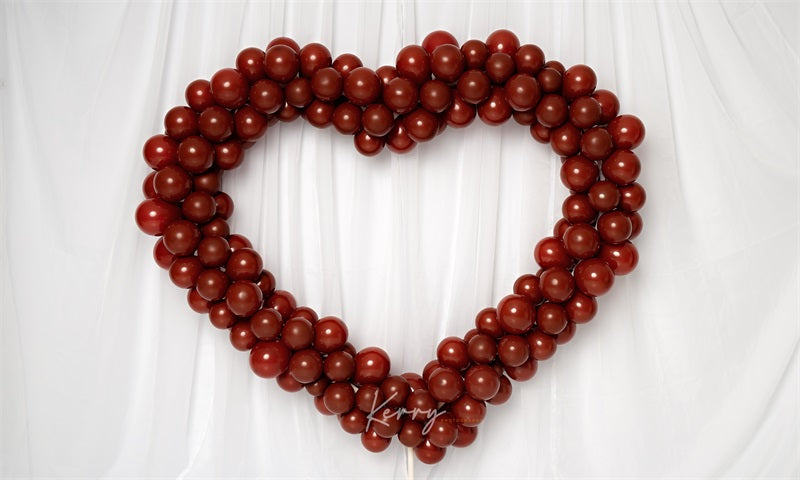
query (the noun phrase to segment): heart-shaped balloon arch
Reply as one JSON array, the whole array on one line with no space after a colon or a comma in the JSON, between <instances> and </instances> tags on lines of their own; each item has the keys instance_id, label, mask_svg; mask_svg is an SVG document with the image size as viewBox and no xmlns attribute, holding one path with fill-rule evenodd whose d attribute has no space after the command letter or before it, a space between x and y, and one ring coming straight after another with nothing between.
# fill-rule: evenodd
<instances>
[{"instance_id":1,"label":"heart-shaped balloon arch","mask_svg":"<svg viewBox=\"0 0 800 480\"><path fill-rule=\"evenodd\" d=\"M221 69L208 80L195 80L186 89L187 106L176 106L165 115L165 132L147 140L142 154L152 170L142 186L146 198L136 210L137 225L147 234L161 236L154 248L154 258L177 286L188 289L188 302L195 311L208 314L214 327L229 329L233 347L250 353L250 366L259 377L275 378L286 391L307 390L321 414L337 415L344 431L361 436L363 446L374 453L386 449L395 435L424 463L440 462L448 446L465 447L474 441L488 404L502 404L511 396L511 380L524 381L535 375L538 361L550 358L558 346L572 339L577 325L595 317L598 296L610 290L615 276L633 271L639 255L630 241L640 233L645 192L637 182L641 162L631 150L643 141L644 125L633 115L618 115L619 99L608 90L596 90L596 74L585 64L566 69L558 61L546 61L540 47L520 44L513 32L498 29L483 42L471 39L459 47L453 35L439 30L399 52L395 67L365 68L355 55L345 54L333 59L327 47L314 42L302 48L286 37L274 39L265 50L247 47L236 58L236 68ZM290 121L302 116L316 127L334 126L342 134L353 135L355 146L363 155L375 155L385 147L402 154L451 127L465 127L477 117L493 126L512 118L530 129L531 135L562 157L561 180L570 191L552 235L539 241L533 252L540 271L518 277L509 296L476 314L475 327L463 336L443 339L422 374L390 375L390 357L376 346L358 350L348 342L348 329L341 319L331 316L320 318L310 307L298 307L290 292L275 289L276 281L246 237L230 233L227 220L233 211L233 200L220 189L222 172L239 166L246 149L277 121Z\"/></svg>"}]
</instances>

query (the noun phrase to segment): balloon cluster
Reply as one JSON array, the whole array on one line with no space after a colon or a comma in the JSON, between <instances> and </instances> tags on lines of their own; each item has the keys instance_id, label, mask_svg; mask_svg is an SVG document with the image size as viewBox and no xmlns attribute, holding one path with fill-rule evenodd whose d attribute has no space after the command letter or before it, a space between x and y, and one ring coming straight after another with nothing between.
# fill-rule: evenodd
<instances>
[{"instance_id":1,"label":"balloon cluster","mask_svg":"<svg viewBox=\"0 0 800 480\"><path fill-rule=\"evenodd\" d=\"M141 231L158 236L153 257L177 286L188 289L188 302L195 311L208 314L213 326L229 330L233 347L250 353L250 366L258 376L275 379L285 391L308 391L320 413L337 416L344 431L360 435L363 445L373 453L386 449L394 437L426 464L441 461L448 446L465 447L473 442L488 405L506 403L514 381L528 380L537 372L537 362L552 357L558 345L571 340L578 325L594 318L597 307L596 297L609 291L616 276L631 273L639 259L632 241L642 230L641 209L646 193L636 181L641 169L639 157L631 151L642 142L646 129L637 117L619 114L619 101L612 92L596 89L596 74L585 64L565 68L559 61L546 61L540 47L521 43L511 31L497 30L484 41L470 40L459 46L453 35L439 30L428 35L420 45L409 45L399 52L395 65L370 70L355 55L345 54L333 59L328 48L316 42L300 48L291 38L276 38L265 49L247 48L238 55L235 68L221 69L209 80L194 80L186 89L187 106L175 106L164 116L165 133L153 136L145 143L143 155L152 172L144 179L144 197L135 214ZM462 337L446 337L421 374L391 375L389 355L376 346L358 350L348 342L348 329L341 319L331 316L320 318L311 308L298 306L291 293L276 289L275 279L245 236L231 233L227 221L233 210L233 200L221 190L221 173L242 164L244 151L274 123L303 117L316 127L332 126L343 134L352 135L358 152L374 156L385 147L402 154L451 127L465 127L477 117L494 126L511 119L528 127L533 138L549 145L562 158L561 179L569 191L552 236L542 239L533 250L540 271L517 278L511 295L477 314L474 327Z\"/></svg>"}]
</instances>

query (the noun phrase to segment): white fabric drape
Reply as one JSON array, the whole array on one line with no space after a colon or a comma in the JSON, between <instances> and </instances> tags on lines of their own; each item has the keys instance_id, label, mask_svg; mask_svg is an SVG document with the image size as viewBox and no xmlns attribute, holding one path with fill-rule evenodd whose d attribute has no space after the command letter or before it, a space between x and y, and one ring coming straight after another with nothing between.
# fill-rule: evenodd
<instances>
[{"instance_id":1,"label":"white fabric drape","mask_svg":"<svg viewBox=\"0 0 800 480\"><path fill-rule=\"evenodd\" d=\"M648 192L639 268L600 300L600 314L540 368L533 381L516 385L509 404L490 408L475 445L450 450L441 465L414 465L416 478L797 477L800 473L800 383L798 289L798 5L791 2L703 3L319 1L295 2L3 2L1 7L0 134L2 308L0 315L1 438L0 473L5 477L271 477L406 478L406 451L396 442L380 456L368 453L331 418L318 415L308 394L290 394L251 374L246 354L233 350L226 335L187 308L185 296L151 260L152 239L138 232L132 217L147 168L140 155L143 140L162 129L163 113L182 102L185 85L233 63L238 50L287 34L301 43L321 41L335 54L354 52L370 67L394 62L396 51L438 28L449 30L462 42L506 27L566 65L586 62L596 70L600 86L618 93L623 111L639 115L647 126L641 182ZM231 228L250 237L282 287L322 314L343 316L357 348L378 345L391 354L393 372L420 371L444 336L465 334L479 309L497 303L521 273L536 271L531 247L551 230L566 191L559 182L557 158L513 121L497 129L476 122L464 130L451 129L406 156L359 157L349 138L299 122L273 127L224 184L237 204Z\"/></svg>"}]
</instances>

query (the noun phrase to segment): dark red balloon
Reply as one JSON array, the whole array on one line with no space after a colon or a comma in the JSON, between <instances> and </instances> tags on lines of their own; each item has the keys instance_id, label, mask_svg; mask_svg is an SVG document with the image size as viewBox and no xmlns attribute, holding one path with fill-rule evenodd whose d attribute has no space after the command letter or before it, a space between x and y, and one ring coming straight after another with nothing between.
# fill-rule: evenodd
<instances>
[{"instance_id":1,"label":"dark red balloon","mask_svg":"<svg viewBox=\"0 0 800 480\"><path fill-rule=\"evenodd\" d=\"M544 68L537 73L536 77L543 92L550 93L559 93L562 86L562 73L555 69L551 68Z\"/></svg>"},{"instance_id":2,"label":"dark red balloon","mask_svg":"<svg viewBox=\"0 0 800 480\"><path fill-rule=\"evenodd\" d=\"M499 359L502 364L507 367L515 367L521 365L527 361L529 357L529 346L527 341L524 337L516 335L507 335L499 339L497 346Z\"/></svg>"},{"instance_id":3,"label":"dark red balloon","mask_svg":"<svg viewBox=\"0 0 800 480\"><path fill-rule=\"evenodd\" d=\"M198 128L203 137L209 141L214 142L220 142L225 140L233 134L234 124L234 118L230 111L220 106L214 105L203 110L198 117Z\"/></svg>"},{"instance_id":4,"label":"dark red balloon","mask_svg":"<svg viewBox=\"0 0 800 480\"><path fill-rule=\"evenodd\" d=\"M381 80L381 86L386 87L391 80L400 76L398 70L393 66L385 65L380 67L376 71L376 73Z\"/></svg>"},{"instance_id":5,"label":"dark red balloon","mask_svg":"<svg viewBox=\"0 0 800 480\"><path fill-rule=\"evenodd\" d=\"M265 73L271 79L279 83L286 83L296 76L300 67L300 60L297 53L297 49L284 45L275 45L266 49L264 64Z\"/></svg>"},{"instance_id":6,"label":"dark red balloon","mask_svg":"<svg viewBox=\"0 0 800 480\"><path fill-rule=\"evenodd\" d=\"M231 328L229 336L231 344L239 351L248 351L254 346L257 340L250 329L249 322L245 321L239 321Z\"/></svg>"},{"instance_id":7,"label":"dark red balloon","mask_svg":"<svg viewBox=\"0 0 800 480\"><path fill-rule=\"evenodd\" d=\"M248 82L253 82L258 80L264 78L265 74L264 69L264 60L265 52L259 48L253 47L243 49L237 56L236 61L236 69L244 75Z\"/></svg>"},{"instance_id":8,"label":"dark red balloon","mask_svg":"<svg viewBox=\"0 0 800 480\"><path fill-rule=\"evenodd\" d=\"M479 425L485 417L486 413L486 406L483 400L476 399L469 395L465 394L460 397L454 402L450 404L451 411L457 424L472 427Z\"/></svg>"},{"instance_id":9,"label":"dark red balloon","mask_svg":"<svg viewBox=\"0 0 800 480\"><path fill-rule=\"evenodd\" d=\"M171 253L180 257L193 254L195 250L200 242L200 230L197 225L187 220L178 219L168 225L164 230L164 245Z\"/></svg>"},{"instance_id":10,"label":"dark red balloon","mask_svg":"<svg viewBox=\"0 0 800 480\"><path fill-rule=\"evenodd\" d=\"M601 214L597 221L597 230L604 242L612 244L618 244L628 240L633 232L633 224L630 218L622 212L617 211Z\"/></svg>"},{"instance_id":11,"label":"dark red balloon","mask_svg":"<svg viewBox=\"0 0 800 480\"><path fill-rule=\"evenodd\" d=\"M607 90L601 89L597 89L591 96L601 105L601 113L600 124L607 124L617 116L620 108L619 101L615 94Z\"/></svg>"},{"instance_id":12,"label":"dark red balloon","mask_svg":"<svg viewBox=\"0 0 800 480\"><path fill-rule=\"evenodd\" d=\"M500 405L507 402L512 392L512 386L509 380L506 376L502 375L500 377L500 387L497 393L493 398L488 401L491 405Z\"/></svg>"},{"instance_id":13,"label":"dark red balloon","mask_svg":"<svg viewBox=\"0 0 800 480\"><path fill-rule=\"evenodd\" d=\"M389 446L391 442L391 438L386 438L382 437L375 432L374 427L371 427L361 434L361 441L363 446L370 452L377 453L386 450Z\"/></svg>"},{"instance_id":14,"label":"dark red balloon","mask_svg":"<svg viewBox=\"0 0 800 480\"><path fill-rule=\"evenodd\" d=\"M344 94L353 105L364 106L372 103L380 97L382 88L381 81L377 74L371 69L364 67L358 67L351 71L344 83Z\"/></svg>"},{"instance_id":15,"label":"dark red balloon","mask_svg":"<svg viewBox=\"0 0 800 480\"><path fill-rule=\"evenodd\" d=\"M340 318L329 316L320 319L314 325L314 338L315 340L314 347L322 353L330 353L342 349L347 341L348 335L348 330L346 325Z\"/></svg>"},{"instance_id":16,"label":"dark red balloon","mask_svg":"<svg viewBox=\"0 0 800 480\"><path fill-rule=\"evenodd\" d=\"M416 45L409 45L400 50L396 58L396 68L400 75L413 81L416 85L420 85L430 79L431 73L430 57L423 47Z\"/></svg>"},{"instance_id":17,"label":"dark red balloon","mask_svg":"<svg viewBox=\"0 0 800 480\"><path fill-rule=\"evenodd\" d=\"M400 114L408 113L416 107L418 98L418 88L411 79L403 77L399 77L390 81L388 85L383 90L383 100L385 105L394 112Z\"/></svg>"},{"instance_id":18,"label":"dark red balloon","mask_svg":"<svg viewBox=\"0 0 800 480\"><path fill-rule=\"evenodd\" d=\"M463 100L458 94L454 94L452 103L445 113L446 120L448 125L455 128L462 128L467 126L475 119L477 112L475 106Z\"/></svg>"},{"instance_id":19,"label":"dark red balloon","mask_svg":"<svg viewBox=\"0 0 800 480\"><path fill-rule=\"evenodd\" d=\"M526 111L534 108L539 103L541 92L538 83L534 77L524 74L517 74L512 77L506 82L504 91L505 97L509 104L514 110L521 111Z\"/></svg>"},{"instance_id":20,"label":"dark red balloon","mask_svg":"<svg viewBox=\"0 0 800 480\"><path fill-rule=\"evenodd\" d=\"M378 384L384 380L388 374L390 369L390 361L388 356L385 351L377 347L369 347L358 352L355 357L356 368L353 378L356 384L360 385L371 384Z\"/></svg>"},{"instance_id":21,"label":"dark red balloon","mask_svg":"<svg viewBox=\"0 0 800 480\"><path fill-rule=\"evenodd\" d=\"M346 53L338 56L332 63L332 67L339 71L343 78L346 78L350 73L350 72L359 67L364 66L361 61L355 54Z\"/></svg>"},{"instance_id":22,"label":"dark red balloon","mask_svg":"<svg viewBox=\"0 0 800 480\"><path fill-rule=\"evenodd\" d=\"M568 321L568 316L564 307L557 303L546 302L539 306L537 310L537 326L542 332L553 335L557 335L566 328Z\"/></svg>"},{"instance_id":23,"label":"dark red balloon","mask_svg":"<svg viewBox=\"0 0 800 480\"><path fill-rule=\"evenodd\" d=\"M598 306L595 297L589 296L579 292L575 292L571 298L564 305L568 317L571 322L578 323L587 323L595 316Z\"/></svg>"},{"instance_id":24,"label":"dark red balloon","mask_svg":"<svg viewBox=\"0 0 800 480\"><path fill-rule=\"evenodd\" d=\"M260 310L251 316L250 321L251 329L256 337L262 340L269 341L277 339L283 327L283 321L280 313L273 309L266 308Z\"/></svg>"},{"instance_id":25,"label":"dark red balloon","mask_svg":"<svg viewBox=\"0 0 800 480\"><path fill-rule=\"evenodd\" d=\"M169 275L172 282L180 288L191 288L195 287L197 278L203 270L202 265L196 257L192 256L187 256L183 257L177 257L172 263L169 268Z\"/></svg>"},{"instance_id":26,"label":"dark red balloon","mask_svg":"<svg viewBox=\"0 0 800 480\"><path fill-rule=\"evenodd\" d=\"M373 156L379 154L385 145L385 141L380 137L371 135L365 131L361 131L354 135L354 144L359 153L366 156Z\"/></svg>"},{"instance_id":27,"label":"dark red balloon","mask_svg":"<svg viewBox=\"0 0 800 480\"><path fill-rule=\"evenodd\" d=\"M453 45L458 46L458 43L456 39L451 33L441 30L437 30L428 34L422 41L421 45L429 55L433 53L438 46L445 45Z\"/></svg>"},{"instance_id":28,"label":"dark red balloon","mask_svg":"<svg viewBox=\"0 0 800 480\"><path fill-rule=\"evenodd\" d=\"M356 408L340 416L340 424L347 433L354 434L359 434L365 432L368 421L366 414Z\"/></svg>"},{"instance_id":29,"label":"dark red balloon","mask_svg":"<svg viewBox=\"0 0 800 480\"><path fill-rule=\"evenodd\" d=\"M538 329L530 333L527 337L528 342L530 347L531 357L537 360L545 360L551 358L555 353L557 346L556 338Z\"/></svg>"},{"instance_id":30,"label":"dark red balloon","mask_svg":"<svg viewBox=\"0 0 800 480\"><path fill-rule=\"evenodd\" d=\"M172 253L168 251L164 245L163 238L160 238L155 244L153 250L153 256L158 266L164 269L169 269L170 265L174 261L176 257Z\"/></svg>"},{"instance_id":31,"label":"dark red balloon","mask_svg":"<svg viewBox=\"0 0 800 480\"><path fill-rule=\"evenodd\" d=\"M465 377L465 389L468 394L478 400L490 400L496 395L500 388L500 377L493 368L487 365L475 365L467 370Z\"/></svg>"},{"instance_id":32,"label":"dark red balloon","mask_svg":"<svg viewBox=\"0 0 800 480\"><path fill-rule=\"evenodd\" d=\"M437 117L426 109L422 108L418 108L403 117L403 123L408 134L411 139L419 143L431 140L436 135L439 125Z\"/></svg>"},{"instance_id":33,"label":"dark red balloon","mask_svg":"<svg viewBox=\"0 0 800 480\"><path fill-rule=\"evenodd\" d=\"M169 165L158 171L153 178L153 189L157 196L163 200L174 203L179 201L186 197L191 191L193 183L191 175L179 165Z\"/></svg>"},{"instance_id":34,"label":"dark red balloon","mask_svg":"<svg viewBox=\"0 0 800 480\"><path fill-rule=\"evenodd\" d=\"M386 143L389 149L394 152L400 154L406 153L413 149L417 144L410 136L404 123L402 118L398 118L386 138Z\"/></svg>"},{"instance_id":35,"label":"dark red balloon","mask_svg":"<svg viewBox=\"0 0 800 480\"><path fill-rule=\"evenodd\" d=\"M287 104L300 109L305 108L314 101L315 97L311 81L304 77L297 77L288 82L284 89L284 94Z\"/></svg>"},{"instance_id":36,"label":"dark red balloon","mask_svg":"<svg viewBox=\"0 0 800 480\"><path fill-rule=\"evenodd\" d=\"M261 306L263 298L263 293L255 283L247 281L234 281L228 288L225 295L227 304L233 313L239 316L246 317L255 313Z\"/></svg>"},{"instance_id":37,"label":"dark red balloon","mask_svg":"<svg viewBox=\"0 0 800 480\"><path fill-rule=\"evenodd\" d=\"M546 127L556 127L561 125L568 119L568 106L566 100L559 95L551 94L546 94L541 99L535 108L536 118L539 123Z\"/></svg>"},{"instance_id":38,"label":"dark red balloon","mask_svg":"<svg viewBox=\"0 0 800 480\"><path fill-rule=\"evenodd\" d=\"M494 338L484 333L478 333L471 337L467 343L467 349L470 360L476 363L488 364L495 360L497 351Z\"/></svg>"},{"instance_id":39,"label":"dark red balloon","mask_svg":"<svg viewBox=\"0 0 800 480\"><path fill-rule=\"evenodd\" d=\"M209 319L212 325L220 329L227 329L232 327L236 323L238 319L229 309L225 301L219 301L211 304L209 308Z\"/></svg>"},{"instance_id":40,"label":"dark red balloon","mask_svg":"<svg viewBox=\"0 0 800 480\"><path fill-rule=\"evenodd\" d=\"M563 78L562 93L569 101L579 97L589 95L593 93L597 83L597 77L593 70L588 66L579 64L571 67L564 72Z\"/></svg>"},{"instance_id":41,"label":"dark red balloon","mask_svg":"<svg viewBox=\"0 0 800 480\"><path fill-rule=\"evenodd\" d=\"M168 136L178 141L189 136L198 134L197 115L191 108L178 106L173 108L166 113L164 123L166 132Z\"/></svg>"},{"instance_id":42,"label":"dark red balloon","mask_svg":"<svg viewBox=\"0 0 800 480\"><path fill-rule=\"evenodd\" d=\"M317 98L324 101L336 101L342 94L344 86L344 81L340 73L332 67L326 67L316 70L311 79L310 83L311 89Z\"/></svg>"},{"instance_id":43,"label":"dark red balloon","mask_svg":"<svg viewBox=\"0 0 800 480\"><path fill-rule=\"evenodd\" d=\"M506 99L502 87L493 87L487 100L480 104L477 111L479 116L483 122L492 125L500 125L508 120L511 116L513 111Z\"/></svg>"},{"instance_id":44,"label":"dark red balloon","mask_svg":"<svg viewBox=\"0 0 800 480\"><path fill-rule=\"evenodd\" d=\"M427 438L433 444L441 448L444 448L453 444L457 438L457 421L451 413L445 413L437 416L433 421Z\"/></svg>"},{"instance_id":45,"label":"dark red balloon","mask_svg":"<svg viewBox=\"0 0 800 480\"><path fill-rule=\"evenodd\" d=\"M447 337L438 344L437 351L437 359L441 365L458 370L462 370L468 367L470 363L470 359L468 353L467 343L459 337Z\"/></svg>"},{"instance_id":46,"label":"dark red balloon","mask_svg":"<svg viewBox=\"0 0 800 480\"><path fill-rule=\"evenodd\" d=\"M576 266L574 272L576 285L579 290L584 293L591 296L598 296L607 293L613 285L614 279L614 273L611 267L603 260L599 258L592 258L579 262Z\"/></svg>"},{"instance_id":47,"label":"dark red balloon","mask_svg":"<svg viewBox=\"0 0 800 480\"><path fill-rule=\"evenodd\" d=\"M526 274L519 277L515 282L513 288L514 293L525 297L532 305L536 305L541 302L543 297L541 293L539 277L531 274Z\"/></svg>"},{"instance_id":48,"label":"dark red balloon","mask_svg":"<svg viewBox=\"0 0 800 480\"><path fill-rule=\"evenodd\" d=\"M335 129L343 134L354 134L361 128L362 122L362 109L348 102L340 103L335 109L334 108L332 122Z\"/></svg>"},{"instance_id":49,"label":"dark red balloon","mask_svg":"<svg viewBox=\"0 0 800 480\"><path fill-rule=\"evenodd\" d=\"M439 80L430 80L422 85L419 91L419 101L423 108L433 113L441 113L448 109L453 102L453 91L443 82Z\"/></svg>"},{"instance_id":50,"label":"dark red balloon","mask_svg":"<svg viewBox=\"0 0 800 480\"><path fill-rule=\"evenodd\" d=\"M231 109L238 108L243 105L248 96L249 84L247 78L238 70L231 68L226 68L218 71L213 75L210 82L211 86L211 93L214 100L220 106Z\"/></svg>"},{"instance_id":51,"label":"dark red balloon","mask_svg":"<svg viewBox=\"0 0 800 480\"><path fill-rule=\"evenodd\" d=\"M372 136L379 137L386 135L390 132L394 124L394 117L391 110L386 106L377 102L365 108L361 117L361 123L365 132Z\"/></svg>"},{"instance_id":52,"label":"dark red balloon","mask_svg":"<svg viewBox=\"0 0 800 480\"><path fill-rule=\"evenodd\" d=\"M581 136L580 130L570 123L564 123L564 124L551 130L550 135L550 141L551 147L555 153L561 156L570 156L579 152Z\"/></svg>"},{"instance_id":53,"label":"dark red balloon","mask_svg":"<svg viewBox=\"0 0 800 480\"><path fill-rule=\"evenodd\" d=\"M430 64L433 75L445 83L452 83L456 81L464 70L466 64L463 53L455 44L444 44L437 47L431 55Z\"/></svg>"},{"instance_id":54,"label":"dark red balloon","mask_svg":"<svg viewBox=\"0 0 800 480\"><path fill-rule=\"evenodd\" d=\"M566 250L574 259L585 259L593 257L598 251L600 247L600 237L597 231L590 225L584 223L580 223L571 226L566 229L563 236L563 242Z\"/></svg>"},{"instance_id":55,"label":"dark red balloon","mask_svg":"<svg viewBox=\"0 0 800 480\"><path fill-rule=\"evenodd\" d=\"M641 164L637 155L629 150L617 150L603 162L601 170L605 178L621 186L633 183L638 177L641 171Z\"/></svg>"},{"instance_id":56,"label":"dark red balloon","mask_svg":"<svg viewBox=\"0 0 800 480\"><path fill-rule=\"evenodd\" d=\"M611 120L608 126L608 130L612 137L616 147L622 149L634 149L642 143L645 135L645 127L638 117L631 115L622 115Z\"/></svg>"},{"instance_id":57,"label":"dark red balloon","mask_svg":"<svg viewBox=\"0 0 800 480\"><path fill-rule=\"evenodd\" d=\"M406 379L401 376L389 376L381 383L380 388L386 400L385 404L389 407L395 408L404 407L411 392L411 387Z\"/></svg>"},{"instance_id":58,"label":"dark red balloon","mask_svg":"<svg viewBox=\"0 0 800 480\"><path fill-rule=\"evenodd\" d=\"M500 52L510 55L514 55L519 47L519 40L513 32L505 29L501 29L495 31L488 36L486 42L487 47L490 53Z\"/></svg>"},{"instance_id":59,"label":"dark red balloon","mask_svg":"<svg viewBox=\"0 0 800 480\"><path fill-rule=\"evenodd\" d=\"M628 185L619 188L621 197L620 200L620 209L626 212L635 212L641 209L644 205L646 201L646 192L640 184L634 182ZM633 230L638 233L635 225ZM636 235L632 234L632 238Z\"/></svg>"},{"instance_id":60,"label":"dark red balloon","mask_svg":"<svg viewBox=\"0 0 800 480\"><path fill-rule=\"evenodd\" d=\"M580 146L581 154L587 158L594 161L601 161L605 159L612 153L614 146L612 138L606 129L602 127L594 127L583 133L581 137Z\"/></svg>"},{"instance_id":61,"label":"dark red balloon","mask_svg":"<svg viewBox=\"0 0 800 480\"><path fill-rule=\"evenodd\" d=\"M185 97L188 105L197 112L200 112L209 107L215 104L211 91L211 86L209 81L204 79L199 79L190 83L185 90Z\"/></svg>"},{"instance_id":62,"label":"dark red balloon","mask_svg":"<svg viewBox=\"0 0 800 480\"><path fill-rule=\"evenodd\" d=\"M522 334L529 330L533 324L533 315L534 309L528 299L520 295L515 294L506 296L497 305L498 321L504 331L513 334Z\"/></svg>"},{"instance_id":63,"label":"dark red balloon","mask_svg":"<svg viewBox=\"0 0 800 480\"><path fill-rule=\"evenodd\" d=\"M540 275L540 287L543 297L549 301L559 303L568 299L574 291L575 287L575 282L571 273L566 269L562 267L552 267L544 270Z\"/></svg>"},{"instance_id":64,"label":"dark red balloon","mask_svg":"<svg viewBox=\"0 0 800 480\"><path fill-rule=\"evenodd\" d=\"M236 111L234 118L234 130L239 140L246 142L255 142L266 132L268 124L267 118L252 107L245 106Z\"/></svg>"},{"instance_id":65,"label":"dark red balloon","mask_svg":"<svg viewBox=\"0 0 800 480\"><path fill-rule=\"evenodd\" d=\"M137 208L135 217L138 227L145 233L151 235L163 235L168 224L179 218L181 214L180 209L176 206L159 199L146 199Z\"/></svg>"},{"instance_id":66,"label":"dark red balloon","mask_svg":"<svg viewBox=\"0 0 800 480\"><path fill-rule=\"evenodd\" d=\"M505 53L497 52L489 55L489 56L484 66L484 70L491 81L497 85L503 85L515 72L515 66L513 58Z\"/></svg>"},{"instance_id":67,"label":"dark red balloon","mask_svg":"<svg viewBox=\"0 0 800 480\"><path fill-rule=\"evenodd\" d=\"M293 52L300 53L300 47L294 39L288 37L282 36L281 37L277 37L270 41L266 48L267 50L272 47L276 45L281 45L288 46Z\"/></svg>"},{"instance_id":68,"label":"dark red balloon","mask_svg":"<svg viewBox=\"0 0 800 480\"><path fill-rule=\"evenodd\" d=\"M314 327L309 320L301 317L293 317L284 324L281 331L281 340L288 348L295 351L308 348L311 346L314 339ZM317 379L315 379L303 383L308 383ZM320 370L322 369L320 364Z\"/></svg>"},{"instance_id":69,"label":"dark red balloon","mask_svg":"<svg viewBox=\"0 0 800 480\"><path fill-rule=\"evenodd\" d=\"M328 48L319 43L311 43L306 45L299 51L300 73L306 77L312 77L316 71L323 68L330 67L332 63L332 57Z\"/></svg>"},{"instance_id":70,"label":"dark red balloon","mask_svg":"<svg viewBox=\"0 0 800 480\"><path fill-rule=\"evenodd\" d=\"M328 385L323 396L323 400L328 411L334 414L343 414L348 412L354 407L355 401L355 394L352 385L347 382L334 382Z\"/></svg>"},{"instance_id":71,"label":"dark red balloon","mask_svg":"<svg viewBox=\"0 0 800 480\"><path fill-rule=\"evenodd\" d=\"M459 373L455 370L447 367L441 367L432 373L428 382L428 390L433 397L438 401L447 403L455 400L464 392L464 384L463 379Z\"/></svg>"},{"instance_id":72,"label":"dark red balloon","mask_svg":"<svg viewBox=\"0 0 800 480\"><path fill-rule=\"evenodd\" d=\"M435 464L441 461L444 457L446 453L446 449L436 445L429 439L421 441L423 442L414 448L414 453L418 460L426 464Z\"/></svg>"},{"instance_id":73,"label":"dark red balloon","mask_svg":"<svg viewBox=\"0 0 800 480\"><path fill-rule=\"evenodd\" d=\"M600 171L596 163L580 155L576 155L566 159L562 165L560 171L560 178L565 187L574 192L580 193L588 191L598 180Z\"/></svg>"},{"instance_id":74,"label":"dark red balloon","mask_svg":"<svg viewBox=\"0 0 800 480\"><path fill-rule=\"evenodd\" d=\"M461 47L461 51L464 57L467 69L478 69L483 67L489 55L489 51L487 45L481 41L472 39L465 42Z\"/></svg>"},{"instance_id":75,"label":"dark red balloon","mask_svg":"<svg viewBox=\"0 0 800 480\"><path fill-rule=\"evenodd\" d=\"M566 268L572 265L572 261L561 240L555 237L547 237L538 242L534 250L534 257L537 263L543 268L559 267Z\"/></svg>"},{"instance_id":76,"label":"dark red balloon","mask_svg":"<svg viewBox=\"0 0 800 480\"><path fill-rule=\"evenodd\" d=\"M566 220L573 224L578 223L593 223L597 215L597 211L592 206L587 194L572 194L567 197L562 204L562 214Z\"/></svg>"},{"instance_id":77,"label":"dark red balloon","mask_svg":"<svg viewBox=\"0 0 800 480\"><path fill-rule=\"evenodd\" d=\"M636 248L630 241L626 241L617 245L604 244L600 249L599 257L609 265L615 275L626 275L630 273L634 270L638 263L639 256Z\"/></svg>"},{"instance_id":78,"label":"dark red balloon","mask_svg":"<svg viewBox=\"0 0 800 480\"><path fill-rule=\"evenodd\" d=\"M594 209L600 212L608 212L617 207L620 200L621 196L617 187L614 183L604 180L596 183L591 187L588 193L589 202Z\"/></svg>"},{"instance_id":79,"label":"dark red balloon","mask_svg":"<svg viewBox=\"0 0 800 480\"><path fill-rule=\"evenodd\" d=\"M525 44L518 48L514 55L514 59L517 72L531 75L535 75L543 68L545 60L544 52L537 45Z\"/></svg>"},{"instance_id":80,"label":"dark red balloon","mask_svg":"<svg viewBox=\"0 0 800 480\"><path fill-rule=\"evenodd\" d=\"M250 364L251 368L258 376L266 378L274 378L287 370L289 366L290 353L281 342L258 342L251 351L250 356Z\"/></svg>"},{"instance_id":81,"label":"dark red balloon","mask_svg":"<svg viewBox=\"0 0 800 480\"><path fill-rule=\"evenodd\" d=\"M461 75L458 81L457 88L458 93L461 98L468 103L473 104L477 104L481 103L488 98L491 92L491 83L484 71L473 69L465 72Z\"/></svg>"}]
</instances>

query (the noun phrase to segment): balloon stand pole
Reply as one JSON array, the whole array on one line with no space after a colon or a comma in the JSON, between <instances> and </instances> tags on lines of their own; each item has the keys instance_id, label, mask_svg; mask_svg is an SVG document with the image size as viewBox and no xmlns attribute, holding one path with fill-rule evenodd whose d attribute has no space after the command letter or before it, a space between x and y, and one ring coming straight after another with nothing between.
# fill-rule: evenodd
<instances>
[{"instance_id":1,"label":"balloon stand pole","mask_svg":"<svg viewBox=\"0 0 800 480\"><path fill-rule=\"evenodd\" d=\"M412 448L408 447L405 452L407 469L407 480L414 480L414 456Z\"/></svg>"}]
</instances>

